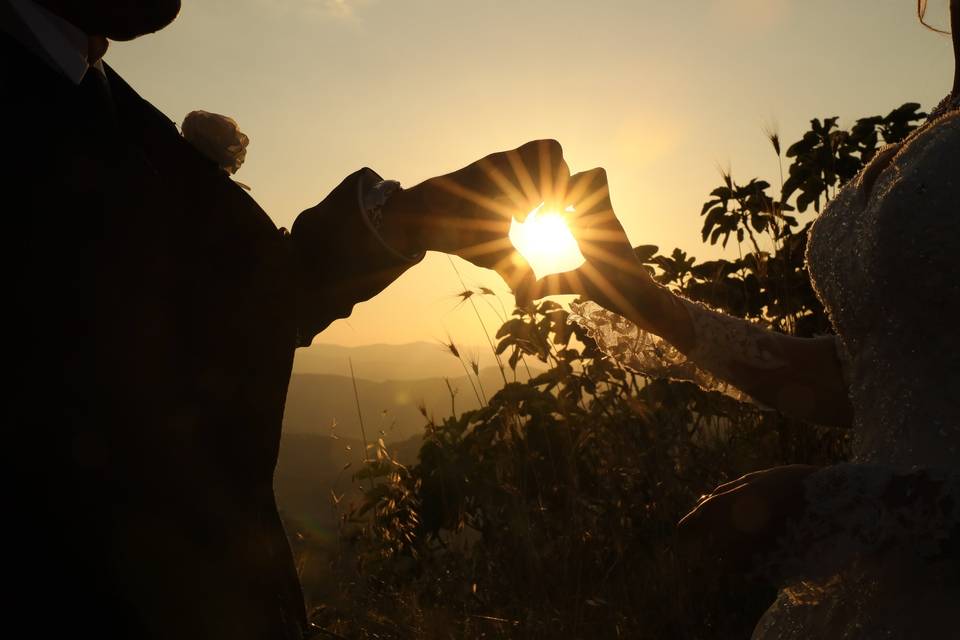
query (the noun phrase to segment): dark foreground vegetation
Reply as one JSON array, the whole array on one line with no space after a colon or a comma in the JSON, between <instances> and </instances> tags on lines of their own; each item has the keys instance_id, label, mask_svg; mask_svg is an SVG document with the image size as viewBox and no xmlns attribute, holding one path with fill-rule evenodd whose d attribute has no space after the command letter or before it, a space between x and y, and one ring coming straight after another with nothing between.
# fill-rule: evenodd
<instances>
[{"instance_id":1,"label":"dark foreground vegetation","mask_svg":"<svg viewBox=\"0 0 960 640\"><path fill-rule=\"evenodd\" d=\"M745 638L776 593L773 588L718 569L677 540L676 523L706 490L749 471L789 463L832 464L848 456L848 440L843 431L801 422L689 382L630 370L603 356L593 339L555 302L515 310L498 331L496 348L507 380L527 363L545 371L527 383L509 383L479 409L427 422L423 440L400 451L371 442L365 467L332 472L355 473L351 488L321 487L315 497L336 525L330 533L288 513L287 527L299 561L313 621L333 638ZM901 140L926 117L917 104L905 104L886 115L860 119L848 131L837 127L836 118L812 121L810 131L783 152L777 134L768 136L781 166L777 190L760 178L741 183L727 173L702 208L702 241L740 244L742 259L699 262L677 248L667 255L650 246L639 250L659 282L733 315L766 323L774 330L806 337L830 332L830 324L812 290L804 263L805 242L813 217L883 144Z\"/></svg>"}]
</instances>

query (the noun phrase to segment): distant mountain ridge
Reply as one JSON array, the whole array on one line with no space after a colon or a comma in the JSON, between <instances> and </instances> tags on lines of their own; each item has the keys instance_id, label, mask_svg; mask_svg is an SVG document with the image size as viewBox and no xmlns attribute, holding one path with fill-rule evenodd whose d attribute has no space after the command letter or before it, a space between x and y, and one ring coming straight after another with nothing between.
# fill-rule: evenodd
<instances>
[{"instance_id":1,"label":"distant mountain ridge","mask_svg":"<svg viewBox=\"0 0 960 640\"><path fill-rule=\"evenodd\" d=\"M367 440L374 441L382 435L387 442L395 442L422 434L426 421L419 409L420 405L438 421L449 415L478 408L482 399L488 398L503 387L503 377L489 348L479 350L480 374L479 384L471 369L469 379L461 362L441 345L423 342L400 345L369 345L354 347L326 344L315 344L297 352L288 392L283 424L284 433L331 435L348 438L362 439L349 363L352 360ZM522 366L516 374L519 381L527 380L526 371ZM532 372L535 376L541 369L530 362ZM461 348L461 355L471 354L470 347ZM513 381L513 371L506 370L506 378ZM452 403L447 381L455 393Z\"/></svg>"},{"instance_id":2,"label":"distant mountain ridge","mask_svg":"<svg viewBox=\"0 0 960 640\"><path fill-rule=\"evenodd\" d=\"M491 367L480 371L480 385L472 375L470 380L461 372L460 377L377 381L356 378L356 383L367 440L374 441L380 436L391 443L421 434L427 421L418 408L422 405L429 416L441 420L455 411L459 414L479 407L478 397L487 398L504 386L499 369ZM290 380L283 425L284 433L319 434L361 439L362 435L352 379L345 376L322 374L295 374ZM447 380L455 393L452 402ZM526 380L526 376L518 374L518 380ZM512 380L512 372L508 372L508 380Z\"/></svg>"},{"instance_id":3,"label":"distant mountain ridge","mask_svg":"<svg viewBox=\"0 0 960 640\"><path fill-rule=\"evenodd\" d=\"M410 380L464 376L463 367L444 345L420 341L401 345L381 344L348 347L339 345L319 343L297 350L294 365L294 373L307 374L326 374L350 376L348 359L352 360L356 377L373 381ZM495 365L495 360L488 347L480 348L469 345L457 345L463 355L478 354L481 368Z\"/></svg>"}]
</instances>

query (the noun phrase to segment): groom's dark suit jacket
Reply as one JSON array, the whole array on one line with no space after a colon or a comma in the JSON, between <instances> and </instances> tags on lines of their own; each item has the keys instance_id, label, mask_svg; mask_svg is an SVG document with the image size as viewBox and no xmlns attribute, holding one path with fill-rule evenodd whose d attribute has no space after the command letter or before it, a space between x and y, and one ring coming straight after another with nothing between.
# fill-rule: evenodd
<instances>
[{"instance_id":1,"label":"groom's dark suit jacket","mask_svg":"<svg viewBox=\"0 0 960 640\"><path fill-rule=\"evenodd\" d=\"M409 266L388 255L364 228L357 205L358 183L373 173L361 170L346 179L321 204L301 214L286 237L248 194L181 137L174 124L107 68L110 94L73 85L30 48L5 2L0 0L0 113L2 120L3 266L7 405L5 430L8 550L4 625L29 637L94 637L243 639L299 637L305 617L296 571L275 504L272 483L293 352L334 319L348 315L354 303L374 296Z\"/></svg>"}]
</instances>

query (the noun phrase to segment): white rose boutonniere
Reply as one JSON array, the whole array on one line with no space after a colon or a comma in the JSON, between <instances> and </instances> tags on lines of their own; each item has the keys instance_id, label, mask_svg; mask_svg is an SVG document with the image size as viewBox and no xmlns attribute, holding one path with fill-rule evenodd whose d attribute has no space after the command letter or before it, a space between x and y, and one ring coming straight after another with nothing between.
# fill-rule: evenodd
<instances>
[{"instance_id":1,"label":"white rose boutonniere","mask_svg":"<svg viewBox=\"0 0 960 640\"><path fill-rule=\"evenodd\" d=\"M249 140L248 136L241 132L236 121L230 117L200 110L195 110L186 115L181 126L182 136L205 156L214 162L227 173L233 175L245 161ZM240 186L248 190L248 186L238 182Z\"/></svg>"}]
</instances>

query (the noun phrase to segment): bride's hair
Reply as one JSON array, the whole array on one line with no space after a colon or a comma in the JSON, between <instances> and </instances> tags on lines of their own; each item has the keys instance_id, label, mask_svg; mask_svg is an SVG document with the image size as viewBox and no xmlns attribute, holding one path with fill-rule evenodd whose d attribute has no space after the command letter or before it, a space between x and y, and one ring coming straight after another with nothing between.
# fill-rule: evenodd
<instances>
[{"instance_id":1,"label":"bride's hair","mask_svg":"<svg viewBox=\"0 0 960 640\"><path fill-rule=\"evenodd\" d=\"M917 0L917 14L920 21L926 28L941 34L950 35L950 32L939 29L926 22L925 17L928 1L926 0Z\"/></svg>"}]
</instances>

